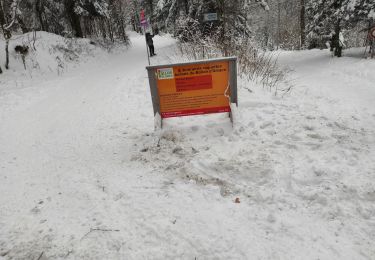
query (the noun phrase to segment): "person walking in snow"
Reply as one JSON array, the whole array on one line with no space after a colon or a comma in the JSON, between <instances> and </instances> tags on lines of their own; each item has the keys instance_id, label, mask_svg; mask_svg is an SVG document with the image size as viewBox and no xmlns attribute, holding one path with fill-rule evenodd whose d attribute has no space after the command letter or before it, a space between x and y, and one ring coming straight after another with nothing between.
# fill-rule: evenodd
<instances>
[{"instance_id":1,"label":"person walking in snow","mask_svg":"<svg viewBox=\"0 0 375 260\"><path fill-rule=\"evenodd\" d=\"M146 33L146 41L149 48L150 54L150 56L152 56L156 55L155 52L154 48L153 39L151 39L155 36L150 34L151 33Z\"/></svg>"}]
</instances>

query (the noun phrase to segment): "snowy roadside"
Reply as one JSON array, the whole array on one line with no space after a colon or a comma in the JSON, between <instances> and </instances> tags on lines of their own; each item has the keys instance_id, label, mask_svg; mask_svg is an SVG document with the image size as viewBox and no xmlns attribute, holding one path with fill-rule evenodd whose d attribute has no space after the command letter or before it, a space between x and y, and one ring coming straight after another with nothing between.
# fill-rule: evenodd
<instances>
[{"instance_id":1,"label":"snowy roadside","mask_svg":"<svg viewBox=\"0 0 375 260\"><path fill-rule=\"evenodd\" d=\"M375 62L351 57L333 60L323 51L281 53L281 63L294 69L295 87L291 94L283 98L277 97L248 82L241 81L239 85L239 118L233 130L226 114L168 120L164 131L154 133L151 103L145 69L147 63L143 37L132 35L132 47L128 52L112 55L108 58L44 82L42 78L26 91L32 102L13 109L24 98L8 87L7 103L0 103L1 122L0 129L0 259L82 259L371 259L375 257L375 162L375 110L373 104L375 95L374 80ZM155 41L157 56L153 63L164 63L173 59L173 39L157 37ZM43 96L38 91L43 87L49 89ZM237 197L241 203L234 203Z\"/></svg>"},{"instance_id":2,"label":"snowy roadside","mask_svg":"<svg viewBox=\"0 0 375 260\"><path fill-rule=\"evenodd\" d=\"M236 251L244 252L244 257L232 252L226 257L243 258L322 259L371 259L375 253L374 247L375 185L372 181L375 177L375 111L374 106L375 90L373 82L375 63L370 60L361 60L356 57L332 60L326 51L307 51L299 53L285 53L281 55L280 61L296 71L290 76L295 77L295 87L288 97L272 97L270 93L246 82L240 82L240 118L233 132L226 116L216 116L210 121L207 116L191 124L192 118L184 118L172 121L163 133L138 138L135 145L140 150L135 159L153 165L157 172L164 173L174 183L177 176L183 180L205 187L216 187L221 195L229 201L234 201L237 196L246 206L241 206L248 218L236 231L247 230L249 235L234 233L231 239L242 241L255 240L268 248L269 256L266 252L253 253L256 247L248 245L242 248L236 244ZM254 238L250 234L260 230L265 233ZM245 224L250 222L257 225L248 229ZM249 93L244 87L252 89L253 93ZM351 63L356 63L354 70Z\"/></svg>"},{"instance_id":3,"label":"snowy roadside","mask_svg":"<svg viewBox=\"0 0 375 260\"><path fill-rule=\"evenodd\" d=\"M0 77L0 103L3 105L1 112L5 111L4 106L7 105L6 110L7 115L9 110L20 109L24 109L32 102L36 102L48 96L48 92L59 86L64 84L65 79L72 75L77 74L77 70L83 71L87 68L89 63L100 61L106 63L109 56L109 52L116 53L126 51L127 47L118 44L106 43L101 40L66 38L50 33L38 31L34 42L33 33L12 36L9 46L9 70L5 70L3 64L5 61L5 51L0 51L0 60L3 72ZM15 51L15 46L28 46L28 52L25 59L26 71L24 68L21 55ZM0 49L5 50L5 43L3 39L0 39Z\"/></svg>"}]
</instances>

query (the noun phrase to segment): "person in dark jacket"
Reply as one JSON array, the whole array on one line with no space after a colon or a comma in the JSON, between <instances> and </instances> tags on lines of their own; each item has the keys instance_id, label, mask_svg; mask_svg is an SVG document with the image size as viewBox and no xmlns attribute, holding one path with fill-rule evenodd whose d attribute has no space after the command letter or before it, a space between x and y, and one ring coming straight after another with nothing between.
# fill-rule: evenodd
<instances>
[{"instance_id":1,"label":"person in dark jacket","mask_svg":"<svg viewBox=\"0 0 375 260\"><path fill-rule=\"evenodd\" d=\"M152 56L156 55L155 52L153 43L153 39L151 39L155 36L150 34L151 33L146 33L146 41L150 51L150 56Z\"/></svg>"}]
</instances>

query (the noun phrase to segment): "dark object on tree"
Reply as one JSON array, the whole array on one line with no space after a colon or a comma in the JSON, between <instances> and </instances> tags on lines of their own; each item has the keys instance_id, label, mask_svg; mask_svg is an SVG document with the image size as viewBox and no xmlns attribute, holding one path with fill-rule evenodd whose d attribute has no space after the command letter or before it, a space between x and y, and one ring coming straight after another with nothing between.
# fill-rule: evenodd
<instances>
[{"instance_id":1,"label":"dark object on tree","mask_svg":"<svg viewBox=\"0 0 375 260\"><path fill-rule=\"evenodd\" d=\"M21 45L17 45L15 48L15 52L21 54L21 56L25 70L26 70L26 67L25 58L28 53L29 47L27 46Z\"/></svg>"},{"instance_id":2,"label":"dark object on tree","mask_svg":"<svg viewBox=\"0 0 375 260\"><path fill-rule=\"evenodd\" d=\"M21 47L21 45L17 45L15 48L16 53L18 53L22 55L27 55L28 53L29 47L27 46L22 45Z\"/></svg>"},{"instance_id":3,"label":"dark object on tree","mask_svg":"<svg viewBox=\"0 0 375 260\"><path fill-rule=\"evenodd\" d=\"M154 50L153 39L151 39L155 36L150 34L151 33L146 33L145 38L146 36L146 42L149 48L150 52L150 56L152 56L156 55Z\"/></svg>"}]
</instances>

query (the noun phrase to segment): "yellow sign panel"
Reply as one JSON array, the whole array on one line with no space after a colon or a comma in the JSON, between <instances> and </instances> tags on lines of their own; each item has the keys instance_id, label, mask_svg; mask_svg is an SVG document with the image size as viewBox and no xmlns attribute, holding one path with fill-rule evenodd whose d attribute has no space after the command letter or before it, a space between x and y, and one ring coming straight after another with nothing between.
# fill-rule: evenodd
<instances>
[{"instance_id":1,"label":"yellow sign panel","mask_svg":"<svg viewBox=\"0 0 375 260\"><path fill-rule=\"evenodd\" d=\"M162 118L202 114L226 112L230 112L229 95L229 61L218 61L206 63L183 65L179 65L168 68L161 68L156 70L156 79L160 105L160 112Z\"/></svg>"}]
</instances>

